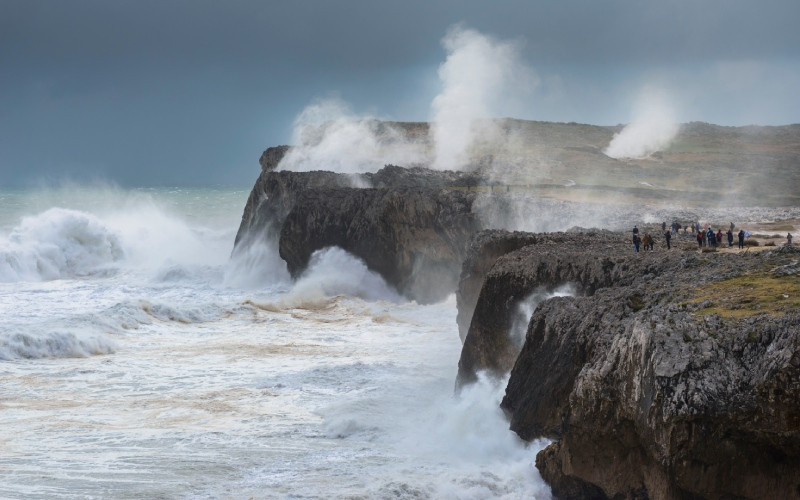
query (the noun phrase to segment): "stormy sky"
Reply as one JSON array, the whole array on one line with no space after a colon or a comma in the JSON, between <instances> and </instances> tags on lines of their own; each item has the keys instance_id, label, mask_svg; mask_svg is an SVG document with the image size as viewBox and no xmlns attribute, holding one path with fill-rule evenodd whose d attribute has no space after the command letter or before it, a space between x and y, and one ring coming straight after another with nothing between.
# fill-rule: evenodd
<instances>
[{"instance_id":1,"label":"stormy sky","mask_svg":"<svg viewBox=\"0 0 800 500\"><path fill-rule=\"evenodd\" d=\"M437 71L447 55L442 40L456 24L516 47L528 89L523 98L496 105L490 114L538 120L609 125L629 122L643 88L655 88L666 97L671 114L680 122L699 120L726 125L800 123L800 4L797 0L727 1L695 0L654 1L406 0L399 2L368 0L173 0L0 0L0 187L31 186L69 181L114 183L125 186L156 185L216 185L249 187L259 172L258 157L265 147L290 142L293 120L310 104L334 96L355 114L402 121L424 121L432 118L431 104L443 86Z\"/></svg>"}]
</instances>

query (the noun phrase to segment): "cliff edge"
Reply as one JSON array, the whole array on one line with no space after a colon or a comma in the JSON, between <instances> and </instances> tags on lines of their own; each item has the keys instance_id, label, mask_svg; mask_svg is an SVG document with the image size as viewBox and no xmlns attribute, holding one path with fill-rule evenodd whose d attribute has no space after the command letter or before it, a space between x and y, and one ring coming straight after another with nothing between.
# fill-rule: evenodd
<instances>
[{"instance_id":1,"label":"cliff edge","mask_svg":"<svg viewBox=\"0 0 800 500\"><path fill-rule=\"evenodd\" d=\"M495 259L482 284L459 365L459 382L468 383L480 369L500 376L511 371L502 405L513 430L526 440L545 437L554 441L537 455L536 466L559 498L796 498L800 493L800 325L800 251L791 247L735 254L699 253L690 249L632 254L627 234L609 235L587 234L530 235L536 241ZM509 336L514 308L538 287L553 288L566 282L575 283L575 294L541 301L530 318L521 349ZM499 244L510 235L496 234Z\"/></svg>"}]
</instances>

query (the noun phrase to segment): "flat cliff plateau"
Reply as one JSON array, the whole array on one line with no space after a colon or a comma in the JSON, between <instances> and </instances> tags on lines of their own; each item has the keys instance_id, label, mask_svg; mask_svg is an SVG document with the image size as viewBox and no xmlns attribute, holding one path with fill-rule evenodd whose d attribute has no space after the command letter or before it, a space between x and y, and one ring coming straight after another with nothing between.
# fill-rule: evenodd
<instances>
[{"instance_id":1,"label":"flat cliff plateau","mask_svg":"<svg viewBox=\"0 0 800 500\"><path fill-rule=\"evenodd\" d=\"M796 498L800 493L800 250L790 246L762 252L701 253L687 243L667 251L632 253L626 234L573 233L528 235L530 243L496 258L491 250L524 239L520 233L484 233L472 251L486 250L493 263L481 287L459 364L459 384L469 383L480 370L500 377L511 372L502 406L513 430L526 440L547 437L555 441L537 455L536 466L559 498ZM541 288L552 289L565 283L574 283L575 296L552 298L540 303L531 317L521 349L508 334L515 309L527 295Z\"/></svg>"}]
</instances>

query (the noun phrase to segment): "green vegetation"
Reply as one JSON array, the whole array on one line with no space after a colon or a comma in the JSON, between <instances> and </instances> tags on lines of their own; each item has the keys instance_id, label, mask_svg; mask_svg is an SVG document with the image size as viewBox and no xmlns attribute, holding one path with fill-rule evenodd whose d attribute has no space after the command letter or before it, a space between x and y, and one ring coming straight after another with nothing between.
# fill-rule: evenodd
<instances>
[{"instance_id":1,"label":"green vegetation","mask_svg":"<svg viewBox=\"0 0 800 500\"><path fill-rule=\"evenodd\" d=\"M712 304L697 313L704 315L717 314L726 318L739 318L762 314L780 316L793 309L800 308L800 276L795 275L779 277L764 272L755 274L746 275L699 287L693 293L694 297L690 302L699 304L707 300Z\"/></svg>"},{"instance_id":2,"label":"green vegetation","mask_svg":"<svg viewBox=\"0 0 800 500\"><path fill-rule=\"evenodd\" d=\"M645 302L643 298L640 294L634 294L630 296L629 302L631 309L635 312L639 311L645 307Z\"/></svg>"}]
</instances>

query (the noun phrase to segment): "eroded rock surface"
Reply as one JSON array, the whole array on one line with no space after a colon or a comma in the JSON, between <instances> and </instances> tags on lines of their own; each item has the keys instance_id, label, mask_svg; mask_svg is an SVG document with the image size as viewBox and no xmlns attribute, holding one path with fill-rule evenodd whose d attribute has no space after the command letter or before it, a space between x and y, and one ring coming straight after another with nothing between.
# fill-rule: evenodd
<instances>
[{"instance_id":1,"label":"eroded rock surface","mask_svg":"<svg viewBox=\"0 0 800 500\"><path fill-rule=\"evenodd\" d=\"M480 370L499 377L508 373L516 360L520 348L508 334L518 306L529 295L540 289L551 291L564 284L575 284L577 294L592 294L599 288L610 286L626 286L640 275L638 270L654 259L653 254L632 254L626 235L608 232L586 233L554 233L519 236L497 232L487 236L482 248L502 249L507 241L530 244L497 258L483 281L471 319L459 362L457 386L473 381ZM474 294L474 283L462 278L459 295L469 297ZM467 314L469 304L464 300L464 313L459 303L459 314ZM472 257L476 262L481 259Z\"/></svg>"},{"instance_id":2,"label":"eroded rock surface","mask_svg":"<svg viewBox=\"0 0 800 500\"><path fill-rule=\"evenodd\" d=\"M509 232L501 230L486 230L475 234L469 245L463 264L456 295L458 312L457 317L460 338L463 343L466 338L477 300L486 275L499 257L525 246L535 243L537 239L533 233L517 232Z\"/></svg>"},{"instance_id":3,"label":"eroded rock surface","mask_svg":"<svg viewBox=\"0 0 800 500\"><path fill-rule=\"evenodd\" d=\"M537 467L556 495L565 498L797 498L800 491L800 308L740 315L735 308L722 315L715 312L713 289L726 279L757 273L777 273L798 258L793 249L753 254L701 254L684 252L623 255L591 264L570 253L541 252L535 244L501 258L486 278L490 290L519 290L514 294L506 293L497 302L520 296L530 279L573 279L594 286L594 294L585 289L583 296L554 298L540 305L531 318L524 345L512 368L503 404L513 430L526 440L546 436L556 441L537 456ZM485 303L483 289L475 314L492 314ZM712 298L697 302L698 291L711 293ZM505 311L500 304L493 311Z\"/></svg>"},{"instance_id":4,"label":"eroded rock surface","mask_svg":"<svg viewBox=\"0 0 800 500\"><path fill-rule=\"evenodd\" d=\"M409 298L425 303L441 300L455 291L469 239L482 226L471 208L477 193L462 188L481 181L473 174L435 171L417 167L408 169L389 165L375 173L355 175L320 171L310 172L274 171L289 147L269 148L261 157L262 171L247 201L234 248L235 253L255 243L278 243L278 249L292 275L297 276L305 269L314 251L331 246L338 246L362 259L370 270L377 272L392 286Z\"/></svg>"},{"instance_id":5,"label":"eroded rock surface","mask_svg":"<svg viewBox=\"0 0 800 500\"><path fill-rule=\"evenodd\" d=\"M455 290L469 238L480 228L471 208L475 193L431 188L403 188L371 189L334 189L314 190L303 193L283 224L280 236L280 255L286 262L291 273L296 275L305 269L314 251L330 246L337 246L362 259L369 268L378 273L401 293L422 303L441 301Z\"/></svg>"}]
</instances>

